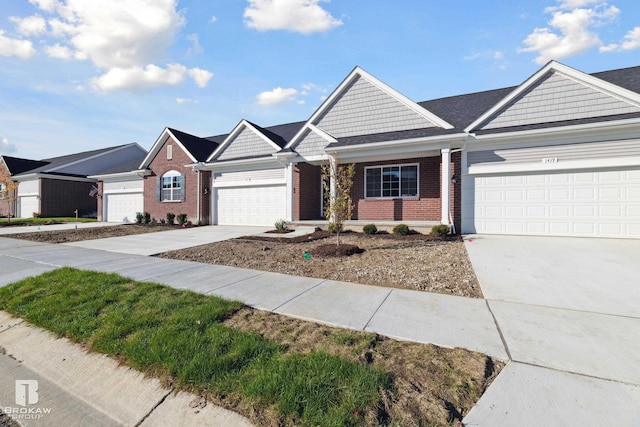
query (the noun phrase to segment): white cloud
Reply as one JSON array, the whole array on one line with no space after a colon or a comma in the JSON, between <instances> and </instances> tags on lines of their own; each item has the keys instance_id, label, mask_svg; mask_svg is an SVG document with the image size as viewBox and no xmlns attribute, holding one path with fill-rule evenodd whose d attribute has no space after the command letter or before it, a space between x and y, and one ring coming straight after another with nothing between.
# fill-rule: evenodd
<instances>
[{"instance_id":1,"label":"white cloud","mask_svg":"<svg viewBox=\"0 0 640 427\"><path fill-rule=\"evenodd\" d=\"M12 18L22 34L36 35L45 32L48 24L50 37L58 38L59 42L46 47L45 51L50 57L64 59L90 60L102 73L91 81L93 88L101 91L120 90L141 90L163 85L175 85L183 82L188 74L199 87L205 87L213 75L209 71L196 68L189 70L184 65L167 63L168 50L185 24L184 18L177 9L177 0L54 0L28 0L51 17L46 21L38 15L25 18ZM0 38L0 53L10 51L15 55L26 57L36 54L31 42ZM197 35L193 34L187 37L192 43L190 54L202 52Z\"/></svg>"},{"instance_id":2,"label":"white cloud","mask_svg":"<svg viewBox=\"0 0 640 427\"><path fill-rule=\"evenodd\" d=\"M192 46L188 49L187 53L187 57L188 56L199 54L203 52L204 50L201 45L199 41L199 37L195 34L191 34L187 36L187 38L192 44Z\"/></svg>"},{"instance_id":3,"label":"white cloud","mask_svg":"<svg viewBox=\"0 0 640 427\"><path fill-rule=\"evenodd\" d=\"M297 90L292 88L284 88L278 87L270 91L266 91L259 94L256 98L259 105L266 106L278 105L283 103L292 102L296 100Z\"/></svg>"},{"instance_id":4,"label":"white cloud","mask_svg":"<svg viewBox=\"0 0 640 427\"><path fill-rule=\"evenodd\" d=\"M71 59L73 56L73 52L69 47L60 45L56 43L55 45L46 47L45 50L48 56L59 59Z\"/></svg>"},{"instance_id":5,"label":"white cloud","mask_svg":"<svg viewBox=\"0 0 640 427\"><path fill-rule=\"evenodd\" d=\"M621 50L634 50L640 48L640 26L638 26L628 32L625 36L621 45Z\"/></svg>"},{"instance_id":6,"label":"white cloud","mask_svg":"<svg viewBox=\"0 0 640 427\"><path fill-rule=\"evenodd\" d=\"M249 5L244 12L244 21L246 26L260 31L277 30L287 30L306 34L331 30L336 27L342 25L342 21L335 18L318 4L324 0L248 0Z\"/></svg>"},{"instance_id":7,"label":"white cloud","mask_svg":"<svg viewBox=\"0 0 640 427\"><path fill-rule=\"evenodd\" d=\"M534 61L542 65L552 59L560 59L581 53L592 48L604 45L598 35L591 28L603 25L615 19L621 11L614 6L610 6L600 0L565 0L560 2L560 6L553 8L548 8L546 12L552 13L552 18L549 22L549 27L535 29L523 42L524 47L517 50L521 52L534 52L539 54ZM594 3L599 3L593 8L584 8L575 6L586 6Z\"/></svg>"},{"instance_id":8,"label":"white cloud","mask_svg":"<svg viewBox=\"0 0 640 427\"><path fill-rule=\"evenodd\" d=\"M178 64L171 64L164 68L151 64L144 67L135 66L128 68L112 68L106 73L99 77L93 79L92 84L95 89L103 91L120 90L130 90L137 91L144 90L159 86L168 85L176 85L183 82L185 74L187 71L185 66Z\"/></svg>"},{"instance_id":9,"label":"white cloud","mask_svg":"<svg viewBox=\"0 0 640 427\"><path fill-rule=\"evenodd\" d=\"M213 23L217 22L218 18L214 15L210 18L209 23Z\"/></svg>"},{"instance_id":10,"label":"white cloud","mask_svg":"<svg viewBox=\"0 0 640 427\"><path fill-rule=\"evenodd\" d=\"M40 9L49 12L53 12L58 6L59 8L59 4L57 0L29 0L29 2L35 5Z\"/></svg>"},{"instance_id":11,"label":"white cloud","mask_svg":"<svg viewBox=\"0 0 640 427\"><path fill-rule=\"evenodd\" d=\"M36 52L31 41L25 40L15 39L4 36L4 31L0 30L0 56L16 56L22 59L28 59L34 56Z\"/></svg>"},{"instance_id":12,"label":"white cloud","mask_svg":"<svg viewBox=\"0 0 640 427\"><path fill-rule=\"evenodd\" d=\"M194 80L197 86L202 88L206 87L209 81L213 77L213 73L209 72L209 71L198 68L193 68L188 71L189 76Z\"/></svg>"},{"instance_id":13,"label":"white cloud","mask_svg":"<svg viewBox=\"0 0 640 427\"><path fill-rule=\"evenodd\" d=\"M9 154L14 153L17 149L17 147L13 144L9 142L8 138L4 136L0 136L0 153L5 154Z\"/></svg>"},{"instance_id":14,"label":"white cloud","mask_svg":"<svg viewBox=\"0 0 640 427\"><path fill-rule=\"evenodd\" d=\"M39 35L45 33L47 28L45 19L39 15L35 15L23 18L17 17L10 17L10 20L16 24L18 32L23 35L28 36Z\"/></svg>"},{"instance_id":15,"label":"white cloud","mask_svg":"<svg viewBox=\"0 0 640 427\"><path fill-rule=\"evenodd\" d=\"M178 105L191 104L196 104L200 101L191 99L183 98L178 97L177 99L176 97L176 102Z\"/></svg>"}]
</instances>

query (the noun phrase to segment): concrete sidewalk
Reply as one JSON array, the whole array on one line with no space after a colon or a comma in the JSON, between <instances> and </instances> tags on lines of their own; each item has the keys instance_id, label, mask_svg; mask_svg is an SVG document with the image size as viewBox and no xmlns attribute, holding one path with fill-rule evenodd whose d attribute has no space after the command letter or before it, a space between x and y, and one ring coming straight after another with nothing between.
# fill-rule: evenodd
<instances>
[{"instance_id":1,"label":"concrete sidewalk","mask_svg":"<svg viewBox=\"0 0 640 427\"><path fill-rule=\"evenodd\" d=\"M0 277L0 286L24 277L63 266L117 273L139 280L153 281L177 288L238 300L257 308L337 326L369 331L400 339L451 347L461 347L484 353L498 359L511 361L507 367L463 421L468 425L498 426L505 425L531 426L548 425L610 425L637 426L640 419L640 355L640 324L637 318L554 307L546 307L519 301L475 299L293 276L191 262L153 258L63 245L53 245L0 238L0 267L12 268L11 277ZM471 260L481 270L487 267L479 264L496 259L496 253L487 261L479 260L470 249ZM492 276L479 274L482 288Z\"/></svg>"},{"instance_id":2,"label":"concrete sidewalk","mask_svg":"<svg viewBox=\"0 0 640 427\"><path fill-rule=\"evenodd\" d=\"M88 222L84 223L80 222L76 224L75 222L69 222L67 223L46 225L44 224L35 224L27 226L4 226L0 227L0 236L15 234L49 231L66 230L88 228L105 227L119 225L119 223L93 222Z\"/></svg>"}]
</instances>

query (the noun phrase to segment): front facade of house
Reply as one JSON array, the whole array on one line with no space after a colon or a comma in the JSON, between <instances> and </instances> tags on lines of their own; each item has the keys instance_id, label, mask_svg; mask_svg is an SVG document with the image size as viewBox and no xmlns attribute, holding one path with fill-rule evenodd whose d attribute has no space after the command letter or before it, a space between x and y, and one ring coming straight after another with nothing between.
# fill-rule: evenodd
<instances>
[{"instance_id":1,"label":"front facade of house","mask_svg":"<svg viewBox=\"0 0 640 427\"><path fill-rule=\"evenodd\" d=\"M453 225L457 232L640 238L640 66L589 75L552 61L518 86L415 103L358 67L354 69L307 121L263 128L243 119L229 134L206 138L180 135L177 139L192 138L182 156L179 150L168 153L166 145L181 146L168 136L159 138L141 167L154 175L144 179L144 209L159 219L171 203L184 203L180 211L203 223L271 226L278 218L292 221L321 219L324 202L320 167L332 158L339 164L356 164L352 196L355 205L354 219L368 221L429 221Z\"/></svg>"}]
</instances>

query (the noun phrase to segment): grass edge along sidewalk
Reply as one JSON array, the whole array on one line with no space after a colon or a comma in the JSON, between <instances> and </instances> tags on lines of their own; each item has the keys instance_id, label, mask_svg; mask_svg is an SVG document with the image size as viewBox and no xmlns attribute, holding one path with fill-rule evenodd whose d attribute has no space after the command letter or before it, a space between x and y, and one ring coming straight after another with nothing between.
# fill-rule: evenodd
<instances>
[{"instance_id":1,"label":"grass edge along sidewalk","mask_svg":"<svg viewBox=\"0 0 640 427\"><path fill-rule=\"evenodd\" d=\"M123 363L162 380L169 387L205 395L215 403L247 416L257 423L268 425L360 425L397 424L399 420L390 418L384 408L397 392L393 374L357 360L350 360L316 349L306 352L288 351L286 345L267 339L255 332L230 328L223 323L237 313L247 309L240 303L145 282L135 282L117 275L63 268L33 278L29 278L0 289L0 308L25 319L33 324L87 346L90 350L111 355ZM477 393L476 400L483 391L465 379L459 386L462 393ZM461 419L457 416L443 420L432 420L428 423L446 425ZM349 331L356 334L371 335L361 332Z\"/></svg>"}]
</instances>

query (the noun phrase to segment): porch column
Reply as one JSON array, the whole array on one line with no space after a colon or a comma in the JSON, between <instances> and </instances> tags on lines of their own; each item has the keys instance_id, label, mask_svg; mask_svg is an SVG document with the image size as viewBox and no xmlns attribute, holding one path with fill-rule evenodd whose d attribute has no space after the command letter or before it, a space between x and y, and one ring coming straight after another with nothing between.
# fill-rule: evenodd
<instances>
[{"instance_id":1,"label":"porch column","mask_svg":"<svg viewBox=\"0 0 640 427\"><path fill-rule=\"evenodd\" d=\"M293 215L294 193L294 163L287 163L285 167L286 196L286 221L293 221Z\"/></svg>"},{"instance_id":2,"label":"porch column","mask_svg":"<svg viewBox=\"0 0 640 427\"><path fill-rule=\"evenodd\" d=\"M449 219L450 203L450 182L451 178L450 173L450 148L441 149L442 162L441 179L441 223L449 225L450 223Z\"/></svg>"}]
</instances>

